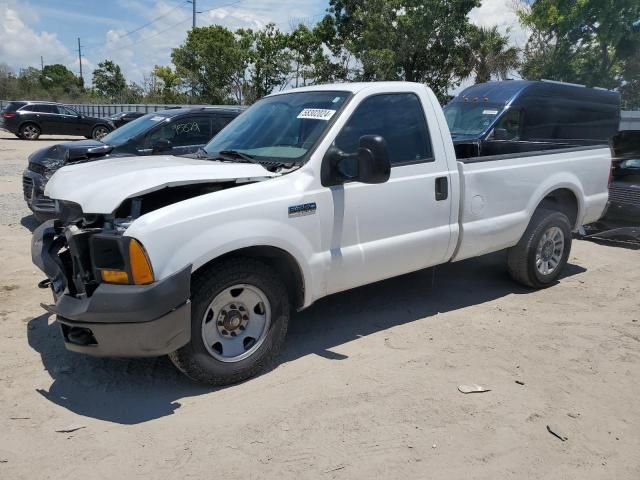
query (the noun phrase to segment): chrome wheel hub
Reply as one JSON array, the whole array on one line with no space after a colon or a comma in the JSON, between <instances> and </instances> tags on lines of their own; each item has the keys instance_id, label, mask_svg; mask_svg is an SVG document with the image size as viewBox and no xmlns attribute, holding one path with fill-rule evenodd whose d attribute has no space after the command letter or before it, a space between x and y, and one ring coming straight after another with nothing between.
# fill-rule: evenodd
<instances>
[{"instance_id":1,"label":"chrome wheel hub","mask_svg":"<svg viewBox=\"0 0 640 480\"><path fill-rule=\"evenodd\" d=\"M253 354L263 342L269 329L271 317L271 313L269 301L263 291L255 286L244 284L239 284L228 288L219 293L208 306L205 312L202 324L202 339L205 346L210 355L218 360L225 362L234 362L242 360Z\"/></svg>"},{"instance_id":2,"label":"chrome wheel hub","mask_svg":"<svg viewBox=\"0 0 640 480\"><path fill-rule=\"evenodd\" d=\"M31 126L24 127L23 136L26 137L27 139L31 139L35 137L37 133L37 129L36 128Z\"/></svg>"},{"instance_id":3,"label":"chrome wheel hub","mask_svg":"<svg viewBox=\"0 0 640 480\"><path fill-rule=\"evenodd\" d=\"M557 227L550 227L542 236L538 244L536 251L536 268L538 272L544 275L548 275L554 272L558 267L563 257L565 241L563 231Z\"/></svg>"}]
</instances>

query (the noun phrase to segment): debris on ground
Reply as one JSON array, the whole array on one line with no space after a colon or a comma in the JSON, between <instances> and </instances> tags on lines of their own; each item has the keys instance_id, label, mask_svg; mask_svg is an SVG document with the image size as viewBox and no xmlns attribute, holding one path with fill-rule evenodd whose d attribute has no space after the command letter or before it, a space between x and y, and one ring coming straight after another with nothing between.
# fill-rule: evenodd
<instances>
[{"instance_id":1,"label":"debris on ground","mask_svg":"<svg viewBox=\"0 0 640 480\"><path fill-rule=\"evenodd\" d=\"M458 386L458 390L462 393L466 394L473 393L482 393L492 391L489 389L476 384L468 384L466 385L462 385Z\"/></svg>"},{"instance_id":2,"label":"debris on ground","mask_svg":"<svg viewBox=\"0 0 640 480\"><path fill-rule=\"evenodd\" d=\"M580 413L568 412L567 415L572 418L576 419L580 417Z\"/></svg>"},{"instance_id":3,"label":"debris on ground","mask_svg":"<svg viewBox=\"0 0 640 480\"><path fill-rule=\"evenodd\" d=\"M65 428L56 430L55 431L59 433L71 433L87 427L85 426L70 426Z\"/></svg>"},{"instance_id":4,"label":"debris on ground","mask_svg":"<svg viewBox=\"0 0 640 480\"><path fill-rule=\"evenodd\" d=\"M525 383L519 380L516 380L515 383L521 385L525 385Z\"/></svg>"},{"instance_id":5,"label":"debris on ground","mask_svg":"<svg viewBox=\"0 0 640 480\"><path fill-rule=\"evenodd\" d=\"M547 429L549 433L550 433L559 439L564 442L565 441L569 438L565 435L555 427L550 427L552 426L547 425Z\"/></svg>"}]
</instances>

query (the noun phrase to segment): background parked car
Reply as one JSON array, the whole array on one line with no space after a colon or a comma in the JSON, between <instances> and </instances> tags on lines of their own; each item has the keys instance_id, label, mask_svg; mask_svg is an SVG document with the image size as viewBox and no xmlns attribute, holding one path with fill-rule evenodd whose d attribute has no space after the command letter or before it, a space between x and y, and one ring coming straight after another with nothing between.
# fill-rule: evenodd
<instances>
[{"instance_id":1,"label":"background parked car","mask_svg":"<svg viewBox=\"0 0 640 480\"><path fill-rule=\"evenodd\" d=\"M20 138L30 140L35 140L42 134L55 134L83 136L99 140L115 128L109 124L109 120L82 115L71 108L58 103L31 101L14 101L9 103L2 113L0 127L14 134Z\"/></svg>"},{"instance_id":2,"label":"background parked car","mask_svg":"<svg viewBox=\"0 0 640 480\"><path fill-rule=\"evenodd\" d=\"M613 156L611 175L609 187L609 203L605 214L597 223L586 226L586 232L598 238L607 238L617 240L631 240L640 241L640 138L636 131L622 131L611 139L611 144Z\"/></svg>"},{"instance_id":3,"label":"background parked car","mask_svg":"<svg viewBox=\"0 0 640 480\"><path fill-rule=\"evenodd\" d=\"M224 127L241 113L242 109L235 107L222 108L218 107L194 107L166 110L145 115L124 125L105 136L100 140L86 140L62 143L38 150L29 156L27 169L23 173L23 191L25 200L37 219L41 221L53 217L55 210L54 202L44 195L44 188L48 180L58 169L67 164L79 163L113 157L149 155L159 154L184 155L195 152L203 146Z\"/></svg>"},{"instance_id":4,"label":"background parked car","mask_svg":"<svg viewBox=\"0 0 640 480\"><path fill-rule=\"evenodd\" d=\"M118 128L131 121L141 117L146 114L142 112L132 111L129 112L120 112L113 115L109 117L110 122L114 128Z\"/></svg>"}]
</instances>

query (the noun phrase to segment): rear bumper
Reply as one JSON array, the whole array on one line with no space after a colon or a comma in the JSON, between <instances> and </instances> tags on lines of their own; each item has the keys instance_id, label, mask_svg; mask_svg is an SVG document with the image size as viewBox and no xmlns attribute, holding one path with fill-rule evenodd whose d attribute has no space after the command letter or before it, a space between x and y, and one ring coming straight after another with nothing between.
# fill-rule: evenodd
<instances>
[{"instance_id":1,"label":"rear bumper","mask_svg":"<svg viewBox=\"0 0 640 480\"><path fill-rule=\"evenodd\" d=\"M191 317L190 290L191 265L169 277L149 285L124 285L100 284L90 296L86 295L72 296L67 287L70 281L65 274L64 268L56 254L60 246L53 243L56 237L54 222L48 221L34 231L32 242L32 260L50 279L56 302L52 305L42 305L46 310L56 315L57 320L61 326L66 348L73 351L95 356L124 357L140 357L159 356L172 352L188 343L191 335Z\"/></svg>"}]
</instances>

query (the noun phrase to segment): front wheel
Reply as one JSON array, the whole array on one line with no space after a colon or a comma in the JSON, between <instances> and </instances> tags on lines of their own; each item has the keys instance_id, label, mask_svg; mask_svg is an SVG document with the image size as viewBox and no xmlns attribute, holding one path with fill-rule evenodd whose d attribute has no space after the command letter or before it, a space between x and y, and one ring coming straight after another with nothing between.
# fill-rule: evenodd
<instances>
[{"instance_id":1,"label":"front wheel","mask_svg":"<svg viewBox=\"0 0 640 480\"><path fill-rule=\"evenodd\" d=\"M109 133L109 131L107 127L100 125L94 128L92 132L92 138L95 140L100 140Z\"/></svg>"},{"instance_id":2,"label":"front wheel","mask_svg":"<svg viewBox=\"0 0 640 480\"><path fill-rule=\"evenodd\" d=\"M510 275L517 281L527 286L535 288L544 288L554 284L568 260L572 244L571 225L567 216L560 212L546 209L538 209L534 214L525 232L517 245L508 250L508 267Z\"/></svg>"},{"instance_id":3,"label":"front wheel","mask_svg":"<svg viewBox=\"0 0 640 480\"><path fill-rule=\"evenodd\" d=\"M219 386L240 382L266 369L275 361L285 339L290 313L289 298L285 286L274 270L262 262L244 257L222 262L195 278L192 287L191 343L168 355L175 366L195 381Z\"/></svg>"}]
</instances>

